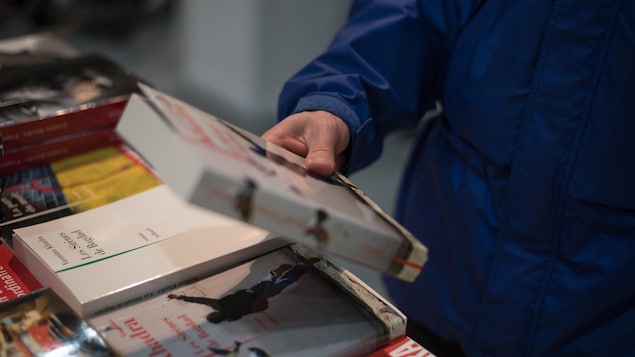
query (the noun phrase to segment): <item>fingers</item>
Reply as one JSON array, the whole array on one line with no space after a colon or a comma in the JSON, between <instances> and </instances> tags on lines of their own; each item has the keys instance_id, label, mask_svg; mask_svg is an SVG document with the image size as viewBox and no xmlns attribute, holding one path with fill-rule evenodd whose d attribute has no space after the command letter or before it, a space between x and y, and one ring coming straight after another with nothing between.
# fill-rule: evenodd
<instances>
[{"instance_id":1,"label":"fingers","mask_svg":"<svg viewBox=\"0 0 635 357\"><path fill-rule=\"evenodd\" d=\"M334 173L342 163L344 158L344 153L350 141L350 132L345 122L338 117L326 111L312 111L294 114L286 118L263 134L261 138L278 145L299 155L306 157L306 167L317 175L328 176Z\"/></svg>"},{"instance_id":2,"label":"fingers","mask_svg":"<svg viewBox=\"0 0 635 357\"><path fill-rule=\"evenodd\" d=\"M308 149L304 141L301 131L296 128L297 123L294 123L293 120L289 121L286 120L279 123L265 132L261 137L265 140L284 148L298 155L305 157L308 153Z\"/></svg>"}]
</instances>

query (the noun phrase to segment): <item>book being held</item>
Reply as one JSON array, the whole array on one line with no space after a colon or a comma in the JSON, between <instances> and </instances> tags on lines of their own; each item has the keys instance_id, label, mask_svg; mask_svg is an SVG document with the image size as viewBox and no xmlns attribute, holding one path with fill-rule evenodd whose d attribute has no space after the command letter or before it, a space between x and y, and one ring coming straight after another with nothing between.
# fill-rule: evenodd
<instances>
[{"instance_id":1,"label":"book being held","mask_svg":"<svg viewBox=\"0 0 635 357\"><path fill-rule=\"evenodd\" d=\"M270 143L264 142L261 138L156 90L140 84L144 96L134 94L130 99L117 127L117 131L125 141L144 157L167 185L186 200L202 207L231 216L288 238L323 250L407 281L412 281L417 277L427 257L427 248L382 210L340 173L328 178L316 176L307 170L303 158Z\"/></svg>"}]
</instances>

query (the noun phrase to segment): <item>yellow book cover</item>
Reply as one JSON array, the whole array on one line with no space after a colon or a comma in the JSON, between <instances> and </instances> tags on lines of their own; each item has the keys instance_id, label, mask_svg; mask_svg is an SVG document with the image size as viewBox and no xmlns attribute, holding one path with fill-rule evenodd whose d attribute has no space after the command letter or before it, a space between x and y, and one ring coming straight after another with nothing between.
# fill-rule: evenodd
<instances>
[{"instance_id":1,"label":"yellow book cover","mask_svg":"<svg viewBox=\"0 0 635 357\"><path fill-rule=\"evenodd\" d=\"M161 181L141 159L124 144L115 144L72 156L49 164L5 175L0 177L0 205L1 209L0 226L2 233L2 238L10 244L13 229L43 222L95 208L159 185Z\"/></svg>"}]
</instances>

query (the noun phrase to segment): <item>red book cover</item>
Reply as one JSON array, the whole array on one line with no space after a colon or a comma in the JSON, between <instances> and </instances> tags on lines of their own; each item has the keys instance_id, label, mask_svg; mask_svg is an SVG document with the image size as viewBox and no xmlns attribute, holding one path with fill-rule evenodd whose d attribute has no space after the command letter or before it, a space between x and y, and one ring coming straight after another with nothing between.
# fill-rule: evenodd
<instances>
[{"instance_id":1,"label":"red book cover","mask_svg":"<svg viewBox=\"0 0 635 357\"><path fill-rule=\"evenodd\" d=\"M19 297L25 296L32 292L43 288L40 283L14 255L11 249L0 243L0 303L12 300Z\"/></svg>"},{"instance_id":2,"label":"red book cover","mask_svg":"<svg viewBox=\"0 0 635 357\"><path fill-rule=\"evenodd\" d=\"M121 141L116 133L111 129L101 129L64 136L39 143L4 152L0 160L0 175L5 175L14 172L36 167L69 157L73 155L89 151L98 148L118 143Z\"/></svg>"},{"instance_id":3,"label":"red book cover","mask_svg":"<svg viewBox=\"0 0 635 357\"><path fill-rule=\"evenodd\" d=\"M432 357L436 356L415 341L408 337L403 337L386 346L366 356L368 357Z\"/></svg>"}]
</instances>

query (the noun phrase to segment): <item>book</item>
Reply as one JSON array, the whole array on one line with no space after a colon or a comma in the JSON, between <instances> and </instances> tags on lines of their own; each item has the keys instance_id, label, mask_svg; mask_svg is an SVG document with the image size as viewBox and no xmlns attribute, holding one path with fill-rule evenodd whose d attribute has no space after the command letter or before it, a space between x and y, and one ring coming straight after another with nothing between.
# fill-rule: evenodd
<instances>
[{"instance_id":1,"label":"book","mask_svg":"<svg viewBox=\"0 0 635 357\"><path fill-rule=\"evenodd\" d=\"M88 321L119 354L129 356L216 356L220 355L245 356L362 356L405 334L406 317L378 294L353 275L339 268L313 251L298 243L255 258L232 268L126 307L90 318Z\"/></svg>"},{"instance_id":2,"label":"book","mask_svg":"<svg viewBox=\"0 0 635 357\"><path fill-rule=\"evenodd\" d=\"M124 144L121 142L80 153L42 165L6 174L0 176L0 230L2 239L11 247L13 229L47 221L69 215L85 211L160 185L161 181L140 157ZM114 135L111 131L107 131L106 136Z\"/></svg>"},{"instance_id":3,"label":"book","mask_svg":"<svg viewBox=\"0 0 635 357\"><path fill-rule=\"evenodd\" d=\"M21 146L34 144L52 138L99 128L113 128L119 120L130 94L136 90L136 84L140 79L130 73L108 58L97 54L85 54L79 56L30 66L20 67L0 73L0 135L3 150L6 152Z\"/></svg>"},{"instance_id":4,"label":"book","mask_svg":"<svg viewBox=\"0 0 635 357\"><path fill-rule=\"evenodd\" d=\"M4 152L0 159L0 175L3 175L18 171L35 167L66 158L75 154L81 153L104 146L120 142L120 138L110 129L97 129L91 131L79 133L75 133L49 139L34 145L28 145Z\"/></svg>"},{"instance_id":5,"label":"book","mask_svg":"<svg viewBox=\"0 0 635 357\"><path fill-rule=\"evenodd\" d=\"M407 281L415 280L427 258L427 248L373 202L344 176L339 174L326 178L316 176L306 169L304 159L212 115L159 91L140 84L144 96L132 95L116 129L120 136L149 163L162 180L185 200L205 208L225 214L263 228L290 239L309 245Z\"/></svg>"},{"instance_id":6,"label":"book","mask_svg":"<svg viewBox=\"0 0 635 357\"><path fill-rule=\"evenodd\" d=\"M385 347L381 348L374 352L367 355L366 357L435 357L435 355L422 346L417 342L406 336L403 336Z\"/></svg>"},{"instance_id":7,"label":"book","mask_svg":"<svg viewBox=\"0 0 635 357\"><path fill-rule=\"evenodd\" d=\"M84 318L157 292L170 286L214 272L240 260L281 246L287 242L272 236L266 231L192 205L180 199L163 184L144 191L86 211L37 224L14 229L13 244L14 253L41 283L53 290L79 315Z\"/></svg>"},{"instance_id":8,"label":"book","mask_svg":"<svg viewBox=\"0 0 635 357\"><path fill-rule=\"evenodd\" d=\"M385 347L381 348L374 352L367 355L366 357L434 357L435 355L422 346L416 341L407 336L404 336L397 339Z\"/></svg>"},{"instance_id":9,"label":"book","mask_svg":"<svg viewBox=\"0 0 635 357\"><path fill-rule=\"evenodd\" d=\"M76 57L80 54L79 50L63 39L52 32L41 32L18 36L0 40L0 76L2 71L9 70L19 67L26 67L58 60Z\"/></svg>"},{"instance_id":10,"label":"book","mask_svg":"<svg viewBox=\"0 0 635 357\"><path fill-rule=\"evenodd\" d=\"M0 244L0 304L20 297L26 296L30 293L38 290L43 287L40 283L13 254L12 250L3 244Z\"/></svg>"},{"instance_id":11,"label":"book","mask_svg":"<svg viewBox=\"0 0 635 357\"><path fill-rule=\"evenodd\" d=\"M51 289L43 289L20 298L0 304L0 356L115 356L113 351L88 323L75 314Z\"/></svg>"}]
</instances>

